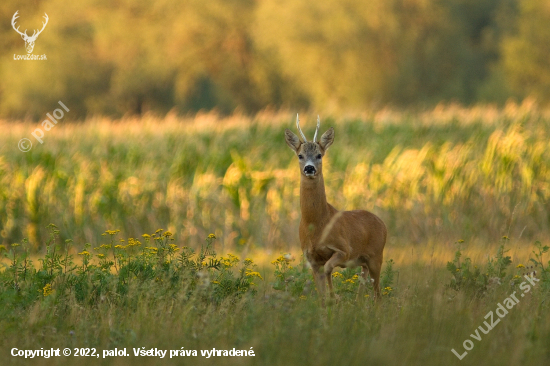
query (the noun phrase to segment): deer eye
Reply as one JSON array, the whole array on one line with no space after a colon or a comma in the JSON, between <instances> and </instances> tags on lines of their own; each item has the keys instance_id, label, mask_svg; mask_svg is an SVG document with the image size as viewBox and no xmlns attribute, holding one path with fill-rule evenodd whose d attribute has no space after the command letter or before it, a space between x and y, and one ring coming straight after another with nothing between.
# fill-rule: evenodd
<instances>
[{"instance_id":1,"label":"deer eye","mask_svg":"<svg viewBox=\"0 0 550 366\"><path fill-rule=\"evenodd\" d=\"M299 154L301 155L298 155L299 160L300 159L303 159L303 155Z\"/></svg>"},{"instance_id":2,"label":"deer eye","mask_svg":"<svg viewBox=\"0 0 550 366\"><path fill-rule=\"evenodd\" d=\"M320 155L319 153L317 156L317 159L321 159L322 157L321 153Z\"/></svg>"}]
</instances>

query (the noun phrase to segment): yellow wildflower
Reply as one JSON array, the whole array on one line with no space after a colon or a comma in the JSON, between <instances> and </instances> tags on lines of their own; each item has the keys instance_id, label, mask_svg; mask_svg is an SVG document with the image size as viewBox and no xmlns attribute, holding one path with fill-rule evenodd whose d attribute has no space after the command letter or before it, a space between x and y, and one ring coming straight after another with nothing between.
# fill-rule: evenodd
<instances>
[{"instance_id":1,"label":"yellow wildflower","mask_svg":"<svg viewBox=\"0 0 550 366\"><path fill-rule=\"evenodd\" d=\"M157 229L155 232L155 234L157 234L165 230L163 229Z\"/></svg>"},{"instance_id":2,"label":"yellow wildflower","mask_svg":"<svg viewBox=\"0 0 550 366\"><path fill-rule=\"evenodd\" d=\"M128 241L128 246L133 247L133 246L137 246L142 245L140 244L142 243L137 240L133 238L129 238Z\"/></svg>"},{"instance_id":3,"label":"yellow wildflower","mask_svg":"<svg viewBox=\"0 0 550 366\"><path fill-rule=\"evenodd\" d=\"M43 293L44 297L46 297L52 294L54 290L52 288L51 284L46 284L46 285L43 289Z\"/></svg>"},{"instance_id":4,"label":"yellow wildflower","mask_svg":"<svg viewBox=\"0 0 550 366\"><path fill-rule=\"evenodd\" d=\"M173 235L170 231L166 231L164 234L165 237L169 237Z\"/></svg>"},{"instance_id":5,"label":"yellow wildflower","mask_svg":"<svg viewBox=\"0 0 550 366\"><path fill-rule=\"evenodd\" d=\"M101 254L97 254L96 256L101 259L105 258L105 255L100 253Z\"/></svg>"},{"instance_id":6,"label":"yellow wildflower","mask_svg":"<svg viewBox=\"0 0 550 366\"><path fill-rule=\"evenodd\" d=\"M142 237L146 239L150 238L150 235L146 234L143 234Z\"/></svg>"},{"instance_id":7,"label":"yellow wildflower","mask_svg":"<svg viewBox=\"0 0 550 366\"><path fill-rule=\"evenodd\" d=\"M215 234L212 233L208 235L208 238L211 239L216 239L216 238Z\"/></svg>"},{"instance_id":8,"label":"yellow wildflower","mask_svg":"<svg viewBox=\"0 0 550 366\"><path fill-rule=\"evenodd\" d=\"M233 261L230 260L232 259L226 258L222 256L221 258L220 256L220 263L226 267L232 267L233 265Z\"/></svg>"},{"instance_id":9,"label":"yellow wildflower","mask_svg":"<svg viewBox=\"0 0 550 366\"><path fill-rule=\"evenodd\" d=\"M275 265L278 264L284 264L282 263L288 264L292 259L290 256L286 255L280 255L276 260L271 262L271 263Z\"/></svg>"},{"instance_id":10,"label":"yellow wildflower","mask_svg":"<svg viewBox=\"0 0 550 366\"><path fill-rule=\"evenodd\" d=\"M86 250L85 250L80 253L77 254L79 255L86 256L90 256L90 253Z\"/></svg>"},{"instance_id":11,"label":"yellow wildflower","mask_svg":"<svg viewBox=\"0 0 550 366\"><path fill-rule=\"evenodd\" d=\"M524 268L526 267L522 264L520 264L515 268Z\"/></svg>"},{"instance_id":12,"label":"yellow wildflower","mask_svg":"<svg viewBox=\"0 0 550 366\"><path fill-rule=\"evenodd\" d=\"M247 277L257 277L263 280L263 278L259 272L253 271L248 271L246 274Z\"/></svg>"},{"instance_id":13,"label":"yellow wildflower","mask_svg":"<svg viewBox=\"0 0 550 366\"><path fill-rule=\"evenodd\" d=\"M343 275L339 272L336 272L332 273L332 276L335 278L339 277L343 277Z\"/></svg>"},{"instance_id":14,"label":"yellow wildflower","mask_svg":"<svg viewBox=\"0 0 550 366\"><path fill-rule=\"evenodd\" d=\"M211 282L215 284L220 284L220 282L215 280Z\"/></svg>"},{"instance_id":15,"label":"yellow wildflower","mask_svg":"<svg viewBox=\"0 0 550 366\"><path fill-rule=\"evenodd\" d=\"M14 243L10 245L14 248L20 246L20 244L16 243Z\"/></svg>"}]
</instances>

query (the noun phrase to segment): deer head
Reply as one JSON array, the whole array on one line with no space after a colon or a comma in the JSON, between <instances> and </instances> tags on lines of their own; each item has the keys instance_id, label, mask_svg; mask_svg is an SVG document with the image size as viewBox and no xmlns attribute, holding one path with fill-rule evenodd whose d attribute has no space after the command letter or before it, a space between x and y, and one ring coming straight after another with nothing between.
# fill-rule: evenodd
<instances>
[{"instance_id":1,"label":"deer head","mask_svg":"<svg viewBox=\"0 0 550 366\"><path fill-rule=\"evenodd\" d=\"M48 22L48 17L46 13L45 14L44 19L45 17L45 22L43 22L43 26L41 30L40 31L36 30L34 30L33 35L29 37L26 33L26 29L24 33L19 31L19 27L16 28L16 20L19 16L18 17L18 12L17 10L13 17L11 23L14 30L21 35L21 36L25 42L25 46L28 53L32 53L34 46L34 44L38 36L44 29Z\"/></svg>"},{"instance_id":2,"label":"deer head","mask_svg":"<svg viewBox=\"0 0 550 366\"><path fill-rule=\"evenodd\" d=\"M300 166L301 174L307 178L314 179L322 173L322 158L327 150L334 140L334 130L331 126L322 136L318 142L317 137L320 125L320 119L318 115L317 126L314 136L313 141L307 141L307 140L299 125L299 118L297 114L296 124L299 132L302 137L303 143L299 138L299 137L286 128L285 133L285 140L289 147L295 152L298 157Z\"/></svg>"}]
</instances>

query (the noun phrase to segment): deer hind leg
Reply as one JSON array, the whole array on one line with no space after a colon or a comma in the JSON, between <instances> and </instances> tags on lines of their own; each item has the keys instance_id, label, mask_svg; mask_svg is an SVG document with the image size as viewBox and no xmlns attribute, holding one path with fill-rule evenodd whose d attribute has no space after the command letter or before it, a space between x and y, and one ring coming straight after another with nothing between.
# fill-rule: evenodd
<instances>
[{"instance_id":1,"label":"deer hind leg","mask_svg":"<svg viewBox=\"0 0 550 366\"><path fill-rule=\"evenodd\" d=\"M366 292L368 280L368 274L369 272L368 267L365 263L361 265L362 270L361 275L362 278L359 284L358 289L357 300L360 300L362 296L364 296L365 291Z\"/></svg>"},{"instance_id":2,"label":"deer hind leg","mask_svg":"<svg viewBox=\"0 0 550 366\"><path fill-rule=\"evenodd\" d=\"M382 265L382 260L383 262L382 256L377 256L379 257L369 258L367 262L369 273L374 282L373 281L373 285L375 293L375 297L380 300L380 276Z\"/></svg>"}]
</instances>

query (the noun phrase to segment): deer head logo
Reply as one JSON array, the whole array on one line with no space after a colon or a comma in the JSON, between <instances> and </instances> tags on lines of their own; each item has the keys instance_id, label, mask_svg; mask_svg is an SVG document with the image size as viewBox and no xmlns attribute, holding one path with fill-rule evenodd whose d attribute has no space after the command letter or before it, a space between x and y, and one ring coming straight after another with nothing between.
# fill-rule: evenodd
<instances>
[{"instance_id":1,"label":"deer head logo","mask_svg":"<svg viewBox=\"0 0 550 366\"><path fill-rule=\"evenodd\" d=\"M41 30L40 31L34 30L34 32L32 36L28 36L26 33L26 29L24 33L19 31L19 27L16 28L16 20L19 16L18 17L18 12L17 10L13 17L11 23L14 30L21 35L21 36L25 42L25 46L28 53L32 53L34 46L36 40L38 36L44 29L48 22L48 17L46 13L45 14L44 19L45 17L45 22L43 22L43 26Z\"/></svg>"}]
</instances>

